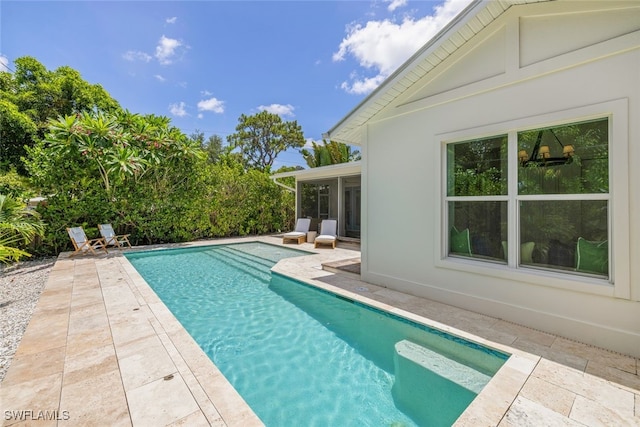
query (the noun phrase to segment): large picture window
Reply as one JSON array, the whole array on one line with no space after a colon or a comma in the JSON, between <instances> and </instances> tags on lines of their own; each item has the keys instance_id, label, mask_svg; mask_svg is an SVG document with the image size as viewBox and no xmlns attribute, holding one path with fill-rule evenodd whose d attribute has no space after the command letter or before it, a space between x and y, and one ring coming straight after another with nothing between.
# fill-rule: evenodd
<instances>
[{"instance_id":1,"label":"large picture window","mask_svg":"<svg viewBox=\"0 0 640 427\"><path fill-rule=\"evenodd\" d=\"M601 119L510 133L506 135L447 144L446 163L447 178L446 202L448 237L448 255L502 263L515 268L528 267L609 278L610 239L609 154L609 119Z\"/></svg>"}]
</instances>

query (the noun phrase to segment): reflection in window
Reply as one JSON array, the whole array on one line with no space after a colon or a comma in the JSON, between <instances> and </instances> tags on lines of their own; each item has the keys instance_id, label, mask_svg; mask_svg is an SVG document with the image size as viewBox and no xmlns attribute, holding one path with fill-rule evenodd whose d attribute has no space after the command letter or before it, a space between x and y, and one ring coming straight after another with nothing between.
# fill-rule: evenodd
<instances>
[{"instance_id":1,"label":"reflection in window","mask_svg":"<svg viewBox=\"0 0 640 427\"><path fill-rule=\"evenodd\" d=\"M509 253L517 254L517 259L508 264L604 277L609 277L609 118L549 127L483 139L447 144L447 201L448 254L479 259L509 261ZM509 139L517 150L510 158L517 159L517 170L510 187L507 170ZM509 212L518 219L517 224L508 224ZM518 250L509 250L511 245L517 245Z\"/></svg>"},{"instance_id":2,"label":"reflection in window","mask_svg":"<svg viewBox=\"0 0 640 427\"><path fill-rule=\"evenodd\" d=\"M606 200L577 200L565 201L557 200L549 201L542 200L538 201L522 201L520 205L520 241L532 244L532 256L525 264L535 266L604 275L608 275L608 236L607 227L608 209Z\"/></svg>"},{"instance_id":3,"label":"reflection in window","mask_svg":"<svg viewBox=\"0 0 640 427\"><path fill-rule=\"evenodd\" d=\"M507 194L507 135L494 138L452 144L448 145L447 160L447 192L449 196L476 196L499 195Z\"/></svg>"},{"instance_id":4,"label":"reflection in window","mask_svg":"<svg viewBox=\"0 0 640 427\"><path fill-rule=\"evenodd\" d=\"M605 119L551 128L546 128L518 133L519 166L518 171L518 191L520 195L608 193L608 120Z\"/></svg>"},{"instance_id":5,"label":"reflection in window","mask_svg":"<svg viewBox=\"0 0 640 427\"><path fill-rule=\"evenodd\" d=\"M507 201L451 201L448 206L450 231L449 255L465 256L488 259L504 262L503 245L507 239Z\"/></svg>"}]
</instances>

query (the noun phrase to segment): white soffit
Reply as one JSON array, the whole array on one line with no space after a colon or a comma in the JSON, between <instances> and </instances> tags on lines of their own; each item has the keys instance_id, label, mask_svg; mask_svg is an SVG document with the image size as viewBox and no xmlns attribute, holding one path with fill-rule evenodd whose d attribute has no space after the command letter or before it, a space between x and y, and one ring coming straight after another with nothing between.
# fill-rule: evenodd
<instances>
[{"instance_id":1,"label":"white soffit","mask_svg":"<svg viewBox=\"0 0 640 427\"><path fill-rule=\"evenodd\" d=\"M425 45L402 65L326 134L326 138L340 142L359 145L363 142L361 134L362 126L416 82L432 70L513 5L533 3L555 0L475 0L458 15Z\"/></svg>"},{"instance_id":2,"label":"white soffit","mask_svg":"<svg viewBox=\"0 0 640 427\"><path fill-rule=\"evenodd\" d=\"M361 161L353 161L355 162L350 162L331 165L287 172L284 172L271 175L271 179L275 179L295 176L298 181L326 178L334 178L342 176L357 175L361 174Z\"/></svg>"}]
</instances>

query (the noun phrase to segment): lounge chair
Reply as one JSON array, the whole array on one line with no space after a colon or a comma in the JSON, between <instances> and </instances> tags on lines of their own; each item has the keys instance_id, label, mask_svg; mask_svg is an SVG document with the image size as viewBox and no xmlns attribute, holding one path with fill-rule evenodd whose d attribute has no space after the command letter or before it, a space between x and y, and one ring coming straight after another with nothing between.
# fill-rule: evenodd
<instances>
[{"instance_id":1,"label":"lounge chair","mask_svg":"<svg viewBox=\"0 0 640 427\"><path fill-rule=\"evenodd\" d=\"M125 245L131 248L131 245L128 238L131 234L116 235L111 224L99 224L98 227L102 236L105 241L107 246L113 246L117 248L121 248L125 246Z\"/></svg>"},{"instance_id":2,"label":"lounge chair","mask_svg":"<svg viewBox=\"0 0 640 427\"><path fill-rule=\"evenodd\" d=\"M81 253L90 253L97 256L96 250L101 250L108 254L105 238L88 239L84 230L82 227L72 227L67 229L67 231L75 249L71 256Z\"/></svg>"},{"instance_id":3,"label":"lounge chair","mask_svg":"<svg viewBox=\"0 0 640 427\"><path fill-rule=\"evenodd\" d=\"M294 231L283 234L283 244L289 241L295 241L299 244L306 241L306 236L310 226L311 219L307 218L298 218L296 222L296 226Z\"/></svg>"},{"instance_id":4,"label":"lounge chair","mask_svg":"<svg viewBox=\"0 0 640 427\"><path fill-rule=\"evenodd\" d=\"M320 235L315 238L315 242L314 247L317 248L319 244L331 244L332 248L335 248L337 240L337 220L323 220L321 223Z\"/></svg>"}]
</instances>

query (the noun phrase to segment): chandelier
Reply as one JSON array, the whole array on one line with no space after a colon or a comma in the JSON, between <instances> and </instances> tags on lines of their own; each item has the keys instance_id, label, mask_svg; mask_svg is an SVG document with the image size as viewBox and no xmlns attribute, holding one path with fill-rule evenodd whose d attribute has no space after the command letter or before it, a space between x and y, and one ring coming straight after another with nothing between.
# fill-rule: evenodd
<instances>
[{"instance_id":1,"label":"chandelier","mask_svg":"<svg viewBox=\"0 0 640 427\"><path fill-rule=\"evenodd\" d=\"M524 167L535 166L552 166L572 163L575 149L573 145L571 144L564 145L560 140L552 129L545 129L538 132L537 138L530 157L526 150L520 150L518 154L520 165ZM551 133L562 149L562 157L551 157L550 147L547 145L541 145L542 141L542 136L545 131Z\"/></svg>"}]
</instances>

